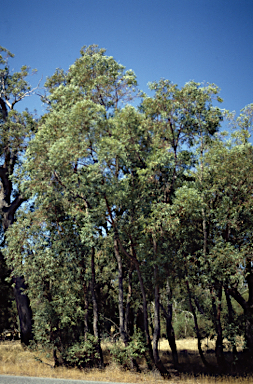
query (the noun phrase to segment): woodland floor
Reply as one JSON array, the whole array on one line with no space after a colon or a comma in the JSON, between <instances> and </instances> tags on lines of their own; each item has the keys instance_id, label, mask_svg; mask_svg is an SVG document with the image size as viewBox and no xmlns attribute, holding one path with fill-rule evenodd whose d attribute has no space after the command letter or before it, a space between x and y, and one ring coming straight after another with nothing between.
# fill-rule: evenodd
<instances>
[{"instance_id":1,"label":"woodland floor","mask_svg":"<svg viewBox=\"0 0 253 384\"><path fill-rule=\"evenodd\" d=\"M8 375L13 375L42 377L97 381L109 381L127 383L142 383L159 384L168 381L163 379L157 371L147 372L145 361L139 361L141 373L131 372L123 369L110 361L108 349L108 344L103 344L102 347L104 352L105 366L104 370L94 369L84 370L61 368L53 368L53 361L45 356L42 356L28 350L24 350L18 341L0 342L0 374ZM253 383L253 375L246 375L241 372L234 372L231 368L231 374L222 376L206 371L202 363L197 350L197 340L189 337L188 339L178 340L177 345L179 356L179 367L177 371L173 369L172 359L169 346L167 340L161 340L160 345L160 355L162 360L166 367L171 372L171 377L168 382L177 384L190 383L197 383L201 384L214 383L232 384L233 383ZM214 352L214 342L209 340L208 346L204 346L205 356L209 363L216 364ZM226 360L233 359L227 351Z\"/></svg>"}]
</instances>

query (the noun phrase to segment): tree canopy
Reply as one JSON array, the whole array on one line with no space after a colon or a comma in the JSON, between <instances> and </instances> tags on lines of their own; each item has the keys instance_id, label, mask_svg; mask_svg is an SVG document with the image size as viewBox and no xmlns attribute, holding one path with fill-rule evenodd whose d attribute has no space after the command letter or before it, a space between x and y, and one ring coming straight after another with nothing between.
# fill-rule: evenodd
<instances>
[{"instance_id":1,"label":"tree canopy","mask_svg":"<svg viewBox=\"0 0 253 384\"><path fill-rule=\"evenodd\" d=\"M2 250L12 278L22 277L33 315L33 342L52 350L56 365L103 366L103 355L100 344L101 339L112 334L112 326L124 344L129 366L137 367L137 354L144 354L149 368L155 367L165 376L169 375L159 356L158 343L162 333L166 333L173 354L174 364L178 364L175 337L183 336L173 314L174 304L184 298L181 310L192 314L193 321L192 330L196 334L200 354L205 366L210 365L203 353L201 341L205 337L216 336L216 355L218 369L229 369L223 350L224 338L228 339L235 354L237 335L245 339L245 355L249 362L253 355L253 282L252 259L252 171L253 153L250 135L252 124L252 105L245 107L238 118L216 106L222 102L216 84L202 84L191 81L180 88L165 78L150 84L151 97L139 90L135 74L116 62L113 57L106 56L106 51L95 46L81 48L81 55L67 72L59 69L45 82L45 94L41 99L47 106L47 111L36 123L28 112L20 114L14 111L15 104L32 91L25 79L29 69L23 66L20 73L9 74L6 60L1 55L1 64L5 67L1 72L1 149L3 164L0 168L2 203L2 227L6 239ZM230 136L218 133L225 118L234 129ZM31 203L16 210L25 200Z\"/></svg>"}]
</instances>

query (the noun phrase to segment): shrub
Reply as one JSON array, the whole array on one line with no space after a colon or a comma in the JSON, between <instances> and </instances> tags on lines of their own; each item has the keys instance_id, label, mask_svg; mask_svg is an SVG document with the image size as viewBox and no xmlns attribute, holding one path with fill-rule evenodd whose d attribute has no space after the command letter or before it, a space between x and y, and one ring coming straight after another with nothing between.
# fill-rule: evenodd
<instances>
[{"instance_id":1,"label":"shrub","mask_svg":"<svg viewBox=\"0 0 253 384\"><path fill-rule=\"evenodd\" d=\"M109 349L110 349L110 353L113 361L122 366L125 368L130 368L131 364L131 360L136 359L141 357L145 354L146 350L145 340L144 342L143 336L140 332L136 332L133 336L127 346L124 346L122 342L118 341L112 345Z\"/></svg>"},{"instance_id":2,"label":"shrub","mask_svg":"<svg viewBox=\"0 0 253 384\"><path fill-rule=\"evenodd\" d=\"M88 334L85 340L83 338L78 342L74 344L64 351L63 357L65 365L73 367L83 368L88 367L90 368L95 366L99 366L100 360L100 356L98 350L98 339L92 335Z\"/></svg>"}]
</instances>

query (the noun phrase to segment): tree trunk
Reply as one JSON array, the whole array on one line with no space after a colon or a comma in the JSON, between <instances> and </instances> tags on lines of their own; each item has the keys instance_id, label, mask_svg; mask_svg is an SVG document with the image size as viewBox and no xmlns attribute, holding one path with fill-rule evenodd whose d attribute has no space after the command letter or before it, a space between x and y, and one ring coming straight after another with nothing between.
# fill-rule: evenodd
<instances>
[{"instance_id":1,"label":"tree trunk","mask_svg":"<svg viewBox=\"0 0 253 384\"><path fill-rule=\"evenodd\" d=\"M139 264L137 260L135 262L135 267L137 271L138 276L142 295L143 307L143 321L144 325L145 333L146 344L148 349L148 353L149 357L147 357L147 362L149 370L150 369L152 369L154 365L154 361L150 337L148 323L148 316L147 303L145 290L144 285L139 267Z\"/></svg>"},{"instance_id":2,"label":"tree trunk","mask_svg":"<svg viewBox=\"0 0 253 384\"><path fill-rule=\"evenodd\" d=\"M232 326L233 322L233 319L234 313L232 305L231 300L228 289L227 285L224 290L225 290L226 302L227 302L228 312L228 324ZM233 351L234 359L237 352L236 345L234 339L233 344ZM234 334L233 336L235 336Z\"/></svg>"},{"instance_id":3,"label":"tree trunk","mask_svg":"<svg viewBox=\"0 0 253 384\"><path fill-rule=\"evenodd\" d=\"M124 309L123 288L123 272L121 255L120 254L116 237L114 237L114 251L118 266L118 301L119 317L120 335L122 340L126 347L128 344L128 337L126 331L125 320L124 313Z\"/></svg>"},{"instance_id":4,"label":"tree trunk","mask_svg":"<svg viewBox=\"0 0 253 384\"><path fill-rule=\"evenodd\" d=\"M221 322L221 305L222 291L222 287L221 284L218 288L218 294L217 296L218 300L218 304L216 307L216 298L214 295L213 289L211 290L212 300L212 304L215 321L216 332L217 332L216 346L215 350L217 362L219 368L224 369L226 365L226 363L223 352L223 338Z\"/></svg>"},{"instance_id":5,"label":"tree trunk","mask_svg":"<svg viewBox=\"0 0 253 384\"><path fill-rule=\"evenodd\" d=\"M133 336L134 332L134 311L131 304L132 304L132 267L129 272L128 279L128 289L127 302L125 314L125 331L130 337Z\"/></svg>"},{"instance_id":6,"label":"tree trunk","mask_svg":"<svg viewBox=\"0 0 253 384\"><path fill-rule=\"evenodd\" d=\"M87 334L89 330L88 321L88 310L89 304L88 295L88 291L90 287L89 286L88 284L88 288L85 283L83 283L84 297L84 337L85 341L87 338Z\"/></svg>"},{"instance_id":7,"label":"tree trunk","mask_svg":"<svg viewBox=\"0 0 253 384\"><path fill-rule=\"evenodd\" d=\"M27 346L28 346L30 341L33 339L32 326L32 313L28 296L26 294L22 293L25 288L26 290L26 286L23 277L15 277L14 280L15 285L14 288L14 293L17 307L20 324L21 343Z\"/></svg>"},{"instance_id":8,"label":"tree trunk","mask_svg":"<svg viewBox=\"0 0 253 384\"><path fill-rule=\"evenodd\" d=\"M154 268L155 293L155 302L154 319L154 323L153 344L153 354L154 360L156 367L159 371L163 377L168 377L169 375L168 371L167 371L162 362L160 359L159 354L158 347L160 335L160 302L159 287L157 281L157 275L158 269L157 264Z\"/></svg>"},{"instance_id":9,"label":"tree trunk","mask_svg":"<svg viewBox=\"0 0 253 384\"><path fill-rule=\"evenodd\" d=\"M95 255L95 249L93 245L91 255L91 269L92 273L91 286L92 299L93 307L93 329L94 335L97 339L97 351L100 357L100 367L104 367L103 356L100 340L99 325L99 323L98 306L95 291L95 283L96 285L95 278L95 263L94 259Z\"/></svg>"},{"instance_id":10,"label":"tree trunk","mask_svg":"<svg viewBox=\"0 0 253 384\"><path fill-rule=\"evenodd\" d=\"M122 259L120 254L117 239L115 235L114 240L114 250L118 265L118 301L119 315L120 335L123 342L126 347L127 347L129 343L129 339L127 331L127 325L128 323L127 318L128 314L127 311L124 317L124 304L123 293L124 295L123 288L123 274ZM131 369L132 369L136 368L139 372L139 367L135 359L130 358L130 365ZM129 303L128 307L130 307L130 299L132 290L131 287L131 280L130 278L129 285L130 283L129 292Z\"/></svg>"},{"instance_id":11,"label":"tree trunk","mask_svg":"<svg viewBox=\"0 0 253 384\"><path fill-rule=\"evenodd\" d=\"M175 368L178 364L178 357L176 344L175 337L174 329L172 325L173 309L172 303L171 301L172 297L172 293L169 285L169 281L167 280L166 288L167 298L167 312L161 303L160 304L161 308L162 308L164 315L166 319L166 334L172 353L173 362L175 366Z\"/></svg>"},{"instance_id":12,"label":"tree trunk","mask_svg":"<svg viewBox=\"0 0 253 384\"><path fill-rule=\"evenodd\" d=\"M28 345L29 341L33 340L32 324L32 312L30 306L30 302L28 297L23 291L26 287L23 276L13 278L14 288L14 295L17 307L20 325L20 329L21 341L23 344ZM21 196L17 196L11 203L10 199L13 187L9 175L8 171L4 167L0 167L1 188L0 199L0 210L2 214L2 225L4 233L7 231L9 227L13 224L16 211L25 200Z\"/></svg>"},{"instance_id":13,"label":"tree trunk","mask_svg":"<svg viewBox=\"0 0 253 384\"><path fill-rule=\"evenodd\" d=\"M189 303L190 309L193 315L194 319L195 329L198 342L198 350L202 361L205 367L210 368L212 367L206 360L204 356L204 355L201 344L201 337L198 325L197 317L196 312L193 306L192 301L191 293L188 280L186 280L186 285L188 293Z\"/></svg>"},{"instance_id":14,"label":"tree trunk","mask_svg":"<svg viewBox=\"0 0 253 384\"><path fill-rule=\"evenodd\" d=\"M243 298L239 291L235 288L229 288L228 291L231 296L240 304L244 311L245 323L245 331L246 347L246 351L247 351L250 359L253 355L253 308L250 304L252 299L252 293L251 293L253 285L253 282L251 282L251 278L248 277L249 293L249 300L247 301Z\"/></svg>"},{"instance_id":15,"label":"tree trunk","mask_svg":"<svg viewBox=\"0 0 253 384\"><path fill-rule=\"evenodd\" d=\"M15 299L14 295L14 291L12 287L11 282L7 282L5 278L9 277L10 273L5 260L0 250L0 334L4 332L5 330L13 328L17 329L18 327L16 317L13 312L13 310L11 306L11 302Z\"/></svg>"},{"instance_id":16,"label":"tree trunk","mask_svg":"<svg viewBox=\"0 0 253 384\"><path fill-rule=\"evenodd\" d=\"M19 96L14 96L14 100L11 103L9 98L13 96L12 92L6 94L1 92L0 103L1 127L3 123L3 132L1 129L1 133L8 136L8 144L6 143L1 153L1 158L4 162L0 167L0 210L2 218L2 227L4 234L13 223L16 211L25 200L20 194L14 193L17 195L12 202L13 188L13 183L11 177L14 172L15 166L18 160L20 150L16 146L12 147L12 142L13 138L11 134L8 122L8 116L9 110L13 110L16 103L21 100L30 93L27 84L23 87L27 90L24 92L20 89L18 92ZM23 293L22 295L22 289L25 287L24 278L20 276L13 279L14 284L15 282L14 292L20 324L21 341L26 345L33 339L32 326L32 313L29 298ZM1 91L5 89L9 88L8 80L10 75L9 73L9 69L7 69L6 76L5 75L1 77ZM25 141L20 134L20 141L24 140L20 148L22 153L25 148ZM7 123L5 129L4 127L4 123ZM7 66L7 61L4 60Z\"/></svg>"},{"instance_id":17,"label":"tree trunk","mask_svg":"<svg viewBox=\"0 0 253 384\"><path fill-rule=\"evenodd\" d=\"M253 358L253 272L252 263L251 259L248 259L247 262L246 266L247 272L246 279L248 284L248 288L249 294L248 299L247 308L245 312L245 332L246 344L248 352L250 357Z\"/></svg>"},{"instance_id":18,"label":"tree trunk","mask_svg":"<svg viewBox=\"0 0 253 384\"><path fill-rule=\"evenodd\" d=\"M131 249L132 255L128 253L121 243L116 227L115 228L115 236L122 251L133 263L137 272L141 290L142 295L143 307L143 318L145 333L146 344L148 351L148 356L146 357L148 368L151 369L154 367L154 362L150 337L148 323L148 318L147 303L145 290L143 281L139 265L133 245L131 245Z\"/></svg>"}]
</instances>

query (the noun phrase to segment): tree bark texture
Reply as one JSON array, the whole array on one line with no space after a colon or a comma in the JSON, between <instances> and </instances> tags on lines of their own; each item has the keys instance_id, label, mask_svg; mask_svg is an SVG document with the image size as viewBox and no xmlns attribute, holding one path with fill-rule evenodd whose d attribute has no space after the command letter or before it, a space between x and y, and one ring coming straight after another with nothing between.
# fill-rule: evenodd
<instances>
[{"instance_id":1,"label":"tree bark texture","mask_svg":"<svg viewBox=\"0 0 253 384\"><path fill-rule=\"evenodd\" d=\"M248 284L248 289L249 293L247 307L245 313L245 336L247 345L247 349L251 357L253 358L253 273L252 262L250 258L247 261L246 270L247 268L247 275L246 279Z\"/></svg>"},{"instance_id":2,"label":"tree bark texture","mask_svg":"<svg viewBox=\"0 0 253 384\"><path fill-rule=\"evenodd\" d=\"M26 289L24 278L20 277L15 277L14 280L15 283L14 292L18 313L20 324L21 343L22 343L28 346L30 341L33 339L32 328L32 313L28 296L26 294L22 293L24 289Z\"/></svg>"},{"instance_id":3,"label":"tree bark texture","mask_svg":"<svg viewBox=\"0 0 253 384\"><path fill-rule=\"evenodd\" d=\"M210 368L212 367L207 361L205 358L202 348L201 343L201 337L198 325L198 322L196 312L192 303L192 298L188 280L186 280L186 285L188 293L189 303L190 309L193 315L194 319L195 329L198 342L198 350L202 361L205 366L206 367Z\"/></svg>"},{"instance_id":4,"label":"tree bark texture","mask_svg":"<svg viewBox=\"0 0 253 384\"><path fill-rule=\"evenodd\" d=\"M129 271L128 278L128 291L126 308L125 315L125 331L130 337L133 336L134 332L134 311L131 304L132 304L132 267Z\"/></svg>"},{"instance_id":5,"label":"tree bark texture","mask_svg":"<svg viewBox=\"0 0 253 384\"><path fill-rule=\"evenodd\" d=\"M100 367L104 367L103 356L100 340L99 323L98 308L97 301L95 291L95 283L96 285L95 276L95 249L96 248L92 247L91 256L91 268L92 274L91 285L91 289L93 308L93 329L94 335L97 339L97 351L100 357Z\"/></svg>"},{"instance_id":6,"label":"tree bark texture","mask_svg":"<svg viewBox=\"0 0 253 384\"><path fill-rule=\"evenodd\" d=\"M88 286L88 288L84 282L83 286L84 294L84 337L85 341L87 338L87 334L89 330L88 321L89 309L88 311L89 307L88 291L90 287L89 288L89 284Z\"/></svg>"},{"instance_id":7,"label":"tree bark texture","mask_svg":"<svg viewBox=\"0 0 253 384\"><path fill-rule=\"evenodd\" d=\"M221 323L221 309L222 311L221 305L222 291L222 287L221 284L218 288L217 292L217 296L218 302L216 306L216 299L214 291L214 289L211 289L212 303L214 317L216 330L217 335L215 352L218 366L222 369L224 369L226 365L226 363L223 352L223 335Z\"/></svg>"},{"instance_id":8,"label":"tree bark texture","mask_svg":"<svg viewBox=\"0 0 253 384\"><path fill-rule=\"evenodd\" d=\"M118 238L114 237L114 251L117 262L118 268L118 301L119 317L120 335L122 340L126 347L128 344L128 337L126 331L125 321L124 310L123 287L123 271L121 255L120 254L117 239Z\"/></svg>"},{"instance_id":9,"label":"tree bark texture","mask_svg":"<svg viewBox=\"0 0 253 384\"><path fill-rule=\"evenodd\" d=\"M228 311L228 321L229 325L232 325L233 323L234 312L233 309L230 295L229 294L228 288L227 286L224 288L225 292L226 299ZM233 352L234 358L237 353L236 345L234 341L233 346Z\"/></svg>"},{"instance_id":10,"label":"tree bark texture","mask_svg":"<svg viewBox=\"0 0 253 384\"><path fill-rule=\"evenodd\" d=\"M235 288L230 288L228 289L228 293L240 304L244 311L245 323L245 331L246 347L246 351L251 359L253 356L253 308L251 304L250 306L251 300L251 296L250 292L252 288L253 284L253 283L249 277L248 276L249 294L249 300L247 301L243 298L239 291Z\"/></svg>"},{"instance_id":11,"label":"tree bark texture","mask_svg":"<svg viewBox=\"0 0 253 384\"><path fill-rule=\"evenodd\" d=\"M143 307L143 320L145 332L146 345L148 350L147 364L149 369L152 369L154 366L154 361L149 331L148 322L148 316L147 303L146 294L142 277L135 251L133 245L131 245L131 249L132 255L126 251L126 250L123 246L119 238L119 237L116 226L115 227L115 236L119 246L121 250L133 263L137 272L141 290L142 295ZM109 208L108 204L107 205Z\"/></svg>"},{"instance_id":12,"label":"tree bark texture","mask_svg":"<svg viewBox=\"0 0 253 384\"><path fill-rule=\"evenodd\" d=\"M5 161L4 165L0 169L0 210L2 214L2 223L3 231L6 232L9 227L13 224L16 211L25 200L19 194L11 203L11 197L13 186L10 177L13 173L14 167L16 160L16 156L11 155L8 151L5 155ZM14 293L19 318L20 326L21 342L28 346L29 341L33 339L32 326L32 312L30 306L30 302L26 294L24 294L22 290L25 288L24 277L15 277L13 280L14 284L15 282Z\"/></svg>"},{"instance_id":13,"label":"tree bark texture","mask_svg":"<svg viewBox=\"0 0 253 384\"><path fill-rule=\"evenodd\" d=\"M161 303L160 304L161 307L163 311L166 321L166 334L172 353L173 362L176 367L178 364L178 356L176 344L175 337L174 329L172 324L173 312L173 306L171 301L172 295L172 294L168 280L166 285L167 301L167 312Z\"/></svg>"},{"instance_id":14,"label":"tree bark texture","mask_svg":"<svg viewBox=\"0 0 253 384\"><path fill-rule=\"evenodd\" d=\"M140 270L138 261L136 259L135 265L137 272L141 289L143 305L143 320L145 332L146 343L148 350L149 355L149 359L147 359L148 368L151 369L153 368L154 362L153 354L150 337L148 323L148 312L147 305L146 294L142 277Z\"/></svg>"},{"instance_id":15,"label":"tree bark texture","mask_svg":"<svg viewBox=\"0 0 253 384\"><path fill-rule=\"evenodd\" d=\"M153 344L153 355L156 368L157 368L163 377L165 376L168 377L169 375L168 371L167 371L162 362L159 356L158 345L159 345L160 331L160 301L159 286L157 280L157 268L158 270L157 264L154 268L155 291L155 297L154 318L154 323Z\"/></svg>"}]
</instances>

